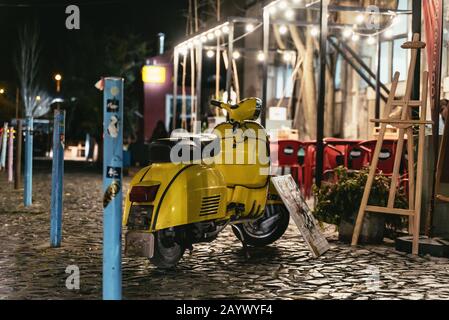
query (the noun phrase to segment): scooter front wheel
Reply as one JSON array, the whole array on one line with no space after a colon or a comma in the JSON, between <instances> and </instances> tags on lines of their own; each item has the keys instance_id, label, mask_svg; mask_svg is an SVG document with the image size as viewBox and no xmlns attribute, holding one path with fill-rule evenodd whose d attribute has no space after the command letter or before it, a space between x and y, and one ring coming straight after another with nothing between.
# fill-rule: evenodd
<instances>
[{"instance_id":1,"label":"scooter front wheel","mask_svg":"<svg viewBox=\"0 0 449 320\"><path fill-rule=\"evenodd\" d=\"M238 229L232 228L233 232L239 240L245 242L247 245L257 247L263 247L271 244L279 240L288 228L290 217L289 212L283 204L276 204L274 205L267 205L264 216L261 218L253 222L249 222L235 225Z\"/></svg>"},{"instance_id":2,"label":"scooter front wheel","mask_svg":"<svg viewBox=\"0 0 449 320\"><path fill-rule=\"evenodd\" d=\"M177 243L167 234L168 230L162 230L155 233L154 254L152 258L150 258L150 262L157 267L161 269L170 269L175 267L178 263L182 257L185 251L185 247Z\"/></svg>"}]
</instances>

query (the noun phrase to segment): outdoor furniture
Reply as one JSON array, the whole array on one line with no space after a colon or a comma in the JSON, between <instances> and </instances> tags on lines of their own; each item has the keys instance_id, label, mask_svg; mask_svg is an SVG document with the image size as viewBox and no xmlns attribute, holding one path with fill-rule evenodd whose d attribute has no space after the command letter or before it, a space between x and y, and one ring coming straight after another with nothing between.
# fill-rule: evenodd
<instances>
[{"instance_id":1,"label":"outdoor furniture","mask_svg":"<svg viewBox=\"0 0 449 320\"><path fill-rule=\"evenodd\" d=\"M283 176L286 172L286 169L289 169L294 179L301 188L303 185L303 169L305 153L304 147L302 142L295 140L281 140L276 143L271 144L271 148L272 154L277 151L278 155L277 163L276 161L273 165L276 167L281 169L281 173Z\"/></svg>"}]
</instances>

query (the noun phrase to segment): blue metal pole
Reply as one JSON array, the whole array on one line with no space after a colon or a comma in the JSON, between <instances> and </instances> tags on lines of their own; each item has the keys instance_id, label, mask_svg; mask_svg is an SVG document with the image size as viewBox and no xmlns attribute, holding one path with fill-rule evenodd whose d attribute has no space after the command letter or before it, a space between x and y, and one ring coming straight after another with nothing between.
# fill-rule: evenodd
<instances>
[{"instance_id":1,"label":"blue metal pole","mask_svg":"<svg viewBox=\"0 0 449 320\"><path fill-rule=\"evenodd\" d=\"M62 225L63 203L63 186L64 164L64 153L65 131L65 111L55 110L54 117L53 147L52 185L51 208L51 221L50 240L52 248L60 247L62 239Z\"/></svg>"},{"instance_id":2,"label":"blue metal pole","mask_svg":"<svg viewBox=\"0 0 449 320\"><path fill-rule=\"evenodd\" d=\"M104 195L103 204L104 210L103 233L103 300L120 300L122 296L122 289L121 284L122 280L121 263L121 244L122 202L122 179L123 157L123 102L124 80L121 78L105 78L104 99L104 126L103 137L104 135L103 185Z\"/></svg>"},{"instance_id":3,"label":"blue metal pole","mask_svg":"<svg viewBox=\"0 0 449 320\"><path fill-rule=\"evenodd\" d=\"M25 162L24 185L24 204L26 208L32 205L32 181L33 159L33 119L34 118L30 117L26 119L25 146Z\"/></svg>"}]
</instances>

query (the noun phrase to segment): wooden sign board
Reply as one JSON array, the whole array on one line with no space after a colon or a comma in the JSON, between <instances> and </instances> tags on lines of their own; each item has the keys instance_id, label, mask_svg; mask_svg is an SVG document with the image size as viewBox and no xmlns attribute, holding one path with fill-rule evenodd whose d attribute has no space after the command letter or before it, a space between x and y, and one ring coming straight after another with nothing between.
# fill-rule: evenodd
<instances>
[{"instance_id":1,"label":"wooden sign board","mask_svg":"<svg viewBox=\"0 0 449 320\"><path fill-rule=\"evenodd\" d=\"M441 144L440 152L439 156L437 173L436 186L436 191L438 199L449 203L449 195L442 195L440 192L442 183L449 184L449 124L446 124L445 126L443 138Z\"/></svg>"},{"instance_id":2,"label":"wooden sign board","mask_svg":"<svg viewBox=\"0 0 449 320\"><path fill-rule=\"evenodd\" d=\"M324 236L321 232L320 228L315 218L312 214L300 191L291 175L284 176L272 177L271 179L275 187L304 239L308 245L313 257L316 258L320 256L330 249L329 244Z\"/></svg>"}]
</instances>

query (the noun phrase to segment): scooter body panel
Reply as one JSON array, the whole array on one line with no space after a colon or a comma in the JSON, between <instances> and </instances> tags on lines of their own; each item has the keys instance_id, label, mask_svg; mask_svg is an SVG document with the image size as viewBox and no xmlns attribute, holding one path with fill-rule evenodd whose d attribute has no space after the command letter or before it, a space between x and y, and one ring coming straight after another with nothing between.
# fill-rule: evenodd
<instances>
[{"instance_id":1,"label":"scooter body panel","mask_svg":"<svg viewBox=\"0 0 449 320\"><path fill-rule=\"evenodd\" d=\"M240 216L244 219L261 217L264 212L266 204L270 178L270 163L268 143L268 139L264 128L257 123L252 121L245 121L236 130L231 123L224 123L216 127L213 133L221 139L221 151L215 158L216 167L222 173L228 189L228 203L239 205L241 209Z\"/></svg>"},{"instance_id":2,"label":"scooter body panel","mask_svg":"<svg viewBox=\"0 0 449 320\"><path fill-rule=\"evenodd\" d=\"M124 219L122 224L127 225L133 206L146 206L152 209L150 227L143 231L151 232L184 225L212 220L218 220L226 218L226 186L222 175L219 170L212 165L196 164L180 164L167 163L163 164L154 164L138 173L131 183L131 188L137 186L149 186L160 185L154 201L146 203L131 203L129 192L126 198Z\"/></svg>"}]
</instances>

